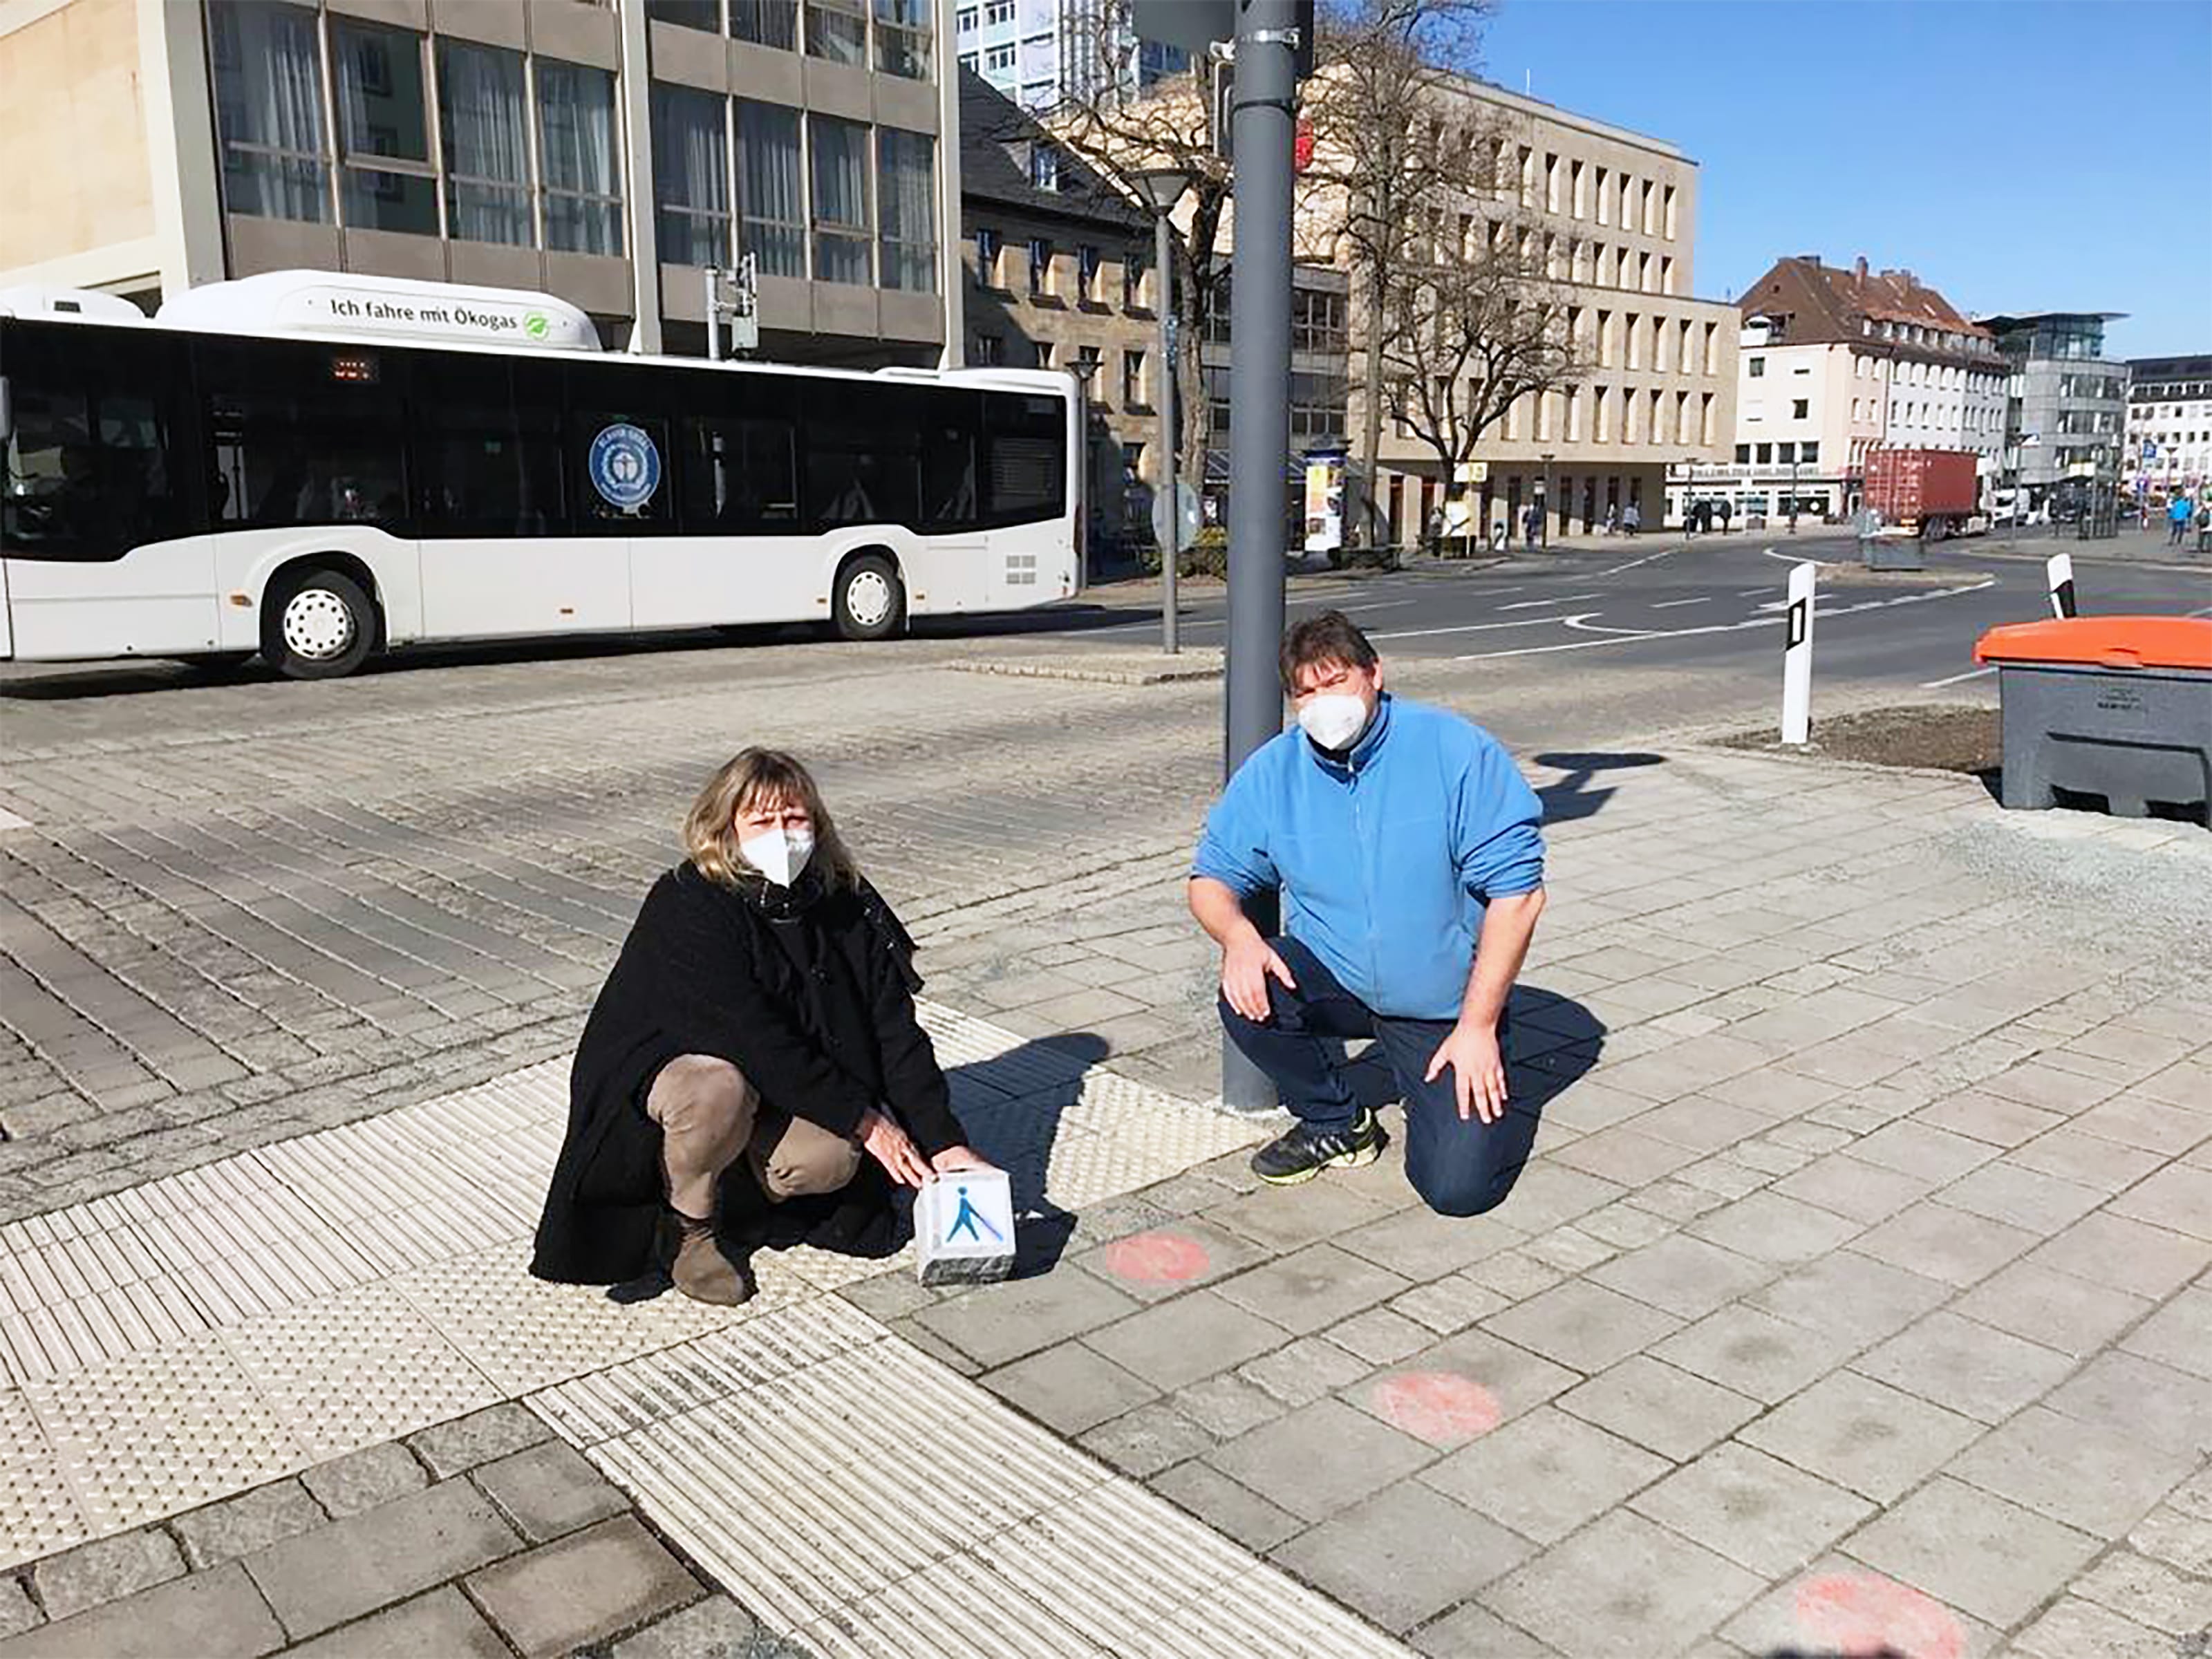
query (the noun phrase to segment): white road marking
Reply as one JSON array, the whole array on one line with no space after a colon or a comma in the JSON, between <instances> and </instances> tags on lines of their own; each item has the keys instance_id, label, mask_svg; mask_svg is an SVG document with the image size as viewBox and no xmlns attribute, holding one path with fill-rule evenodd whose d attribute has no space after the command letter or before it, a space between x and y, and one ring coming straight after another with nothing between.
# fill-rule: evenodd
<instances>
[{"instance_id":1,"label":"white road marking","mask_svg":"<svg viewBox=\"0 0 2212 1659\"><path fill-rule=\"evenodd\" d=\"M1637 559L1598 573L1601 576L1609 576L1625 572L1674 555L1685 550L1686 545L1667 548L1642 558Z\"/></svg>"},{"instance_id":2,"label":"white road marking","mask_svg":"<svg viewBox=\"0 0 2212 1659\"><path fill-rule=\"evenodd\" d=\"M1498 622L1373 634L1370 638L1376 641L1423 637L1505 629L1548 625L1567 619L1551 617L1517 619L1510 622Z\"/></svg>"},{"instance_id":3,"label":"white road marking","mask_svg":"<svg viewBox=\"0 0 2212 1659\"><path fill-rule=\"evenodd\" d=\"M1650 608L1656 610L1699 605L1710 602L1710 596L1698 596L1663 602L1656 603Z\"/></svg>"},{"instance_id":4,"label":"white road marking","mask_svg":"<svg viewBox=\"0 0 2212 1659\"><path fill-rule=\"evenodd\" d=\"M1600 597L1596 594L1586 593L1583 594L1522 602L1497 607L1501 612L1511 611L1540 607L1584 602Z\"/></svg>"},{"instance_id":5,"label":"white road marking","mask_svg":"<svg viewBox=\"0 0 2212 1659\"><path fill-rule=\"evenodd\" d=\"M1468 661L1630 644L1653 639L1672 640L1781 625L1785 619L1781 614L1762 615L1735 623L1679 629L1637 632L1607 629L1590 624L1586 618L1601 613L1591 612L1565 619L1553 619L1582 631L1608 634L1610 637L1461 655L1453 660ZM1993 577L1970 586L1923 591L1820 612L1822 617L1838 617L1856 613L1976 592L1996 585Z\"/></svg>"},{"instance_id":6,"label":"white road marking","mask_svg":"<svg viewBox=\"0 0 2212 1659\"><path fill-rule=\"evenodd\" d=\"M1921 684L1919 689L1940 689L1996 672L1996 665L1990 665L1949 677Z\"/></svg>"}]
</instances>

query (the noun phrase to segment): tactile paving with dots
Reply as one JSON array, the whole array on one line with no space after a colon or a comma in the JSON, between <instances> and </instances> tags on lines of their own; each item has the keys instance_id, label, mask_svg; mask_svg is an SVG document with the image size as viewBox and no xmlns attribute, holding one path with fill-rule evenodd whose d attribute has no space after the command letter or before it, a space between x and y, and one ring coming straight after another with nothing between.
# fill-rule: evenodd
<instances>
[{"instance_id":1,"label":"tactile paving with dots","mask_svg":"<svg viewBox=\"0 0 2212 1659\"><path fill-rule=\"evenodd\" d=\"M77 1543L89 1536L89 1529L66 1479L58 1457L18 1388L0 1388L0 1567L9 1566Z\"/></svg>"},{"instance_id":2,"label":"tactile paving with dots","mask_svg":"<svg viewBox=\"0 0 2212 1659\"><path fill-rule=\"evenodd\" d=\"M380 1284L262 1317L219 1334L222 1342L280 1413L310 1454L319 1460L387 1440L497 1402L504 1395L395 1289Z\"/></svg>"},{"instance_id":3,"label":"tactile paving with dots","mask_svg":"<svg viewBox=\"0 0 2212 1659\"><path fill-rule=\"evenodd\" d=\"M97 1536L177 1512L274 1478L308 1461L301 1443L215 1335L205 1334L154 1352L131 1356L70 1376L27 1384L22 1393L52 1444L91 1532Z\"/></svg>"}]
</instances>

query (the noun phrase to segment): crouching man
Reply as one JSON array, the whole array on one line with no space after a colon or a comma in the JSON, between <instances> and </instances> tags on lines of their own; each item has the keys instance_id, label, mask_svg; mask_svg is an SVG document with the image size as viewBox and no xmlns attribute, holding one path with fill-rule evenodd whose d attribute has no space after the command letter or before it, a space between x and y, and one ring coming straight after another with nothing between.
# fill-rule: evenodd
<instances>
[{"instance_id":1,"label":"crouching man","mask_svg":"<svg viewBox=\"0 0 2212 1659\"><path fill-rule=\"evenodd\" d=\"M1254 1172L1273 1185L1304 1182L1329 1166L1372 1163L1382 1143L1373 1111L1359 1107L1338 1062L1344 1038L1376 1038L1404 1100L1408 1178L1432 1210L1460 1217L1489 1210L1505 1196L1528 1142L1506 1131L1507 1078L1501 1048L1506 1003L1544 903L1540 805L1500 744L1458 714L1390 696L1374 647L1352 622L1334 610L1298 622L1281 647L1280 675L1298 722L1246 759L1209 815L1188 886L1191 911L1222 950L1220 1015L1229 1038L1272 1080L1297 1123L1252 1158ZM1265 938L1245 915L1243 900L1272 887L1282 894L1282 933Z\"/></svg>"},{"instance_id":2,"label":"crouching man","mask_svg":"<svg viewBox=\"0 0 2212 1659\"><path fill-rule=\"evenodd\" d=\"M654 883L588 1020L572 1067L570 1120L536 1239L532 1273L548 1280L615 1285L665 1270L679 1292L706 1304L738 1304L753 1295L750 1250L800 1243L872 1257L897 1244L894 1186L918 1188L933 1176L981 1165L950 1107L947 1084L915 1015L912 939L855 867L805 767L782 751L749 748L719 770L698 796L684 826L688 860Z\"/></svg>"}]
</instances>

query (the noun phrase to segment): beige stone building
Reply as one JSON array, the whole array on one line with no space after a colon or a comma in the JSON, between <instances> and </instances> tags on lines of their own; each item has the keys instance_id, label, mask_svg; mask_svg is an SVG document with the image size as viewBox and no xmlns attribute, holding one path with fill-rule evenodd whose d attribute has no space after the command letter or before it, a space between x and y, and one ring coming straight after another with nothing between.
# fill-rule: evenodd
<instances>
[{"instance_id":1,"label":"beige stone building","mask_svg":"<svg viewBox=\"0 0 2212 1659\"><path fill-rule=\"evenodd\" d=\"M1434 451L1386 417L1377 464L1391 536L1403 545L1419 538L1455 489L1472 497L1479 524L1511 523L1517 540L1521 509L1541 494L1551 532L1603 525L1609 511L1637 505L1645 527L1660 524L1668 465L1724 460L1735 426L1738 313L1731 304L1692 297L1698 165L1670 144L1485 84L1464 81L1443 96L1459 106L1442 113L1492 136L1495 191L1460 202L1437 230L1454 245L1471 250L1504 217L1550 276L1568 289L1570 328L1591 372L1580 385L1520 402L1479 443L1475 479L1444 480ZM1354 283L1352 363L1358 369L1363 317ZM1356 385L1348 414L1355 443L1364 417Z\"/></svg>"},{"instance_id":2,"label":"beige stone building","mask_svg":"<svg viewBox=\"0 0 2212 1659\"><path fill-rule=\"evenodd\" d=\"M763 356L789 360L933 363L959 354L958 168L950 0L0 0L0 283L105 289L149 305L189 286L301 266L547 290L583 307L611 343L683 351L703 349L704 269L750 254L758 266Z\"/></svg>"}]
</instances>

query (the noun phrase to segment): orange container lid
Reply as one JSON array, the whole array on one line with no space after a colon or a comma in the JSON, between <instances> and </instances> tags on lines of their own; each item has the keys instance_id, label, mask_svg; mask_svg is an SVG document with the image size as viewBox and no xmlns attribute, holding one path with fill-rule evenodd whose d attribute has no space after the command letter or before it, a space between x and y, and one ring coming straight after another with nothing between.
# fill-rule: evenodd
<instances>
[{"instance_id":1,"label":"orange container lid","mask_svg":"<svg viewBox=\"0 0 2212 1659\"><path fill-rule=\"evenodd\" d=\"M2119 668L2180 668L2212 671L2212 618L2160 616L2087 616L1996 626L1984 633L1974 647L1977 662L2039 662Z\"/></svg>"}]
</instances>

